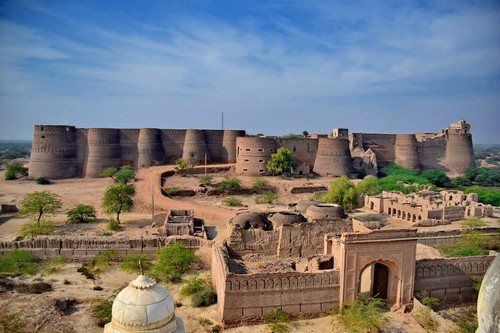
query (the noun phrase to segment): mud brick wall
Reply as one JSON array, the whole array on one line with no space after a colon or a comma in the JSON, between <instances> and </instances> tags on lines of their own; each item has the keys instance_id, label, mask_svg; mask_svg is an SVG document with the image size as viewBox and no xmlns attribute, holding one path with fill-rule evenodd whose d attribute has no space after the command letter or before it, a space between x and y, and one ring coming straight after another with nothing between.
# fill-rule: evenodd
<instances>
[{"instance_id":1,"label":"mud brick wall","mask_svg":"<svg viewBox=\"0 0 500 333\"><path fill-rule=\"evenodd\" d=\"M473 287L474 283L480 280L495 257L493 256L477 256L473 257L453 258L428 259L416 260L415 295L417 295L423 291L429 292L430 296L437 298L442 302L455 302L474 301L477 297L477 293Z\"/></svg>"}]
</instances>

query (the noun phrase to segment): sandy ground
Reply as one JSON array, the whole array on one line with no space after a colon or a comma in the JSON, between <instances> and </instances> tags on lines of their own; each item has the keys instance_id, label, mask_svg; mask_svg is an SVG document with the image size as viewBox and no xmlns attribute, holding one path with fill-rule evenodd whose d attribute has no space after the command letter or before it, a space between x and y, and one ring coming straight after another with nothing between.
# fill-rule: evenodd
<instances>
[{"instance_id":1,"label":"sandy ground","mask_svg":"<svg viewBox=\"0 0 500 333\"><path fill-rule=\"evenodd\" d=\"M0 309L8 309L7 313L22 311L23 316L28 316L30 325L26 332L35 331L38 327L38 332L103 332L94 322L89 310L91 304L98 297L107 297L126 286L135 276L115 269L101 275L97 281L88 280L76 271L78 264L69 264L59 273L48 276L38 276L26 279L42 278L53 285L54 291L38 295L29 295L8 291L0 294ZM242 210L287 210L288 204L312 197L311 194L294 195L290 193L291 186L328 186L332 179L300 179L286 180L276 177L266 177L272 186L276 186L278 197L277 203L272 205L258 205L254 203L255 196L235 196L242 200L247 207L239 208L230 208L222 206L222 197L211 197L204 195L179 199L172 199L162 196L160 192L160 178L162 173L172 169L172 165L139 170L135 183L137 193L134 212L122 214L122 231L112 232L112 236L139 236L150 232L152 190L155 194L155 212L171 209L194 209L196 216L204 219L207 226L214 227L221 238L224 227L228 220ZM98 214L98 222L81 225L66 225L64 212L51 218L57 226L55 234L87 236L109 234L105 220L109 217L101 213L101 201L105 188L112 183L112 179L80 179L56 180L50 185L38 185L34 181L25 179L5 182L3 172L0 172L0 203L10 203L18 205L24 195L33 191L48 190L61 196L65 211L77 204L89 204L96 207ZM179 295L179 285L166 285L173 295L175 301L182 305L175 310L183 318L187 332L207 332L198 321L205 317L217 325L216 305L206 308L191 308L189 299L182 299ZM392 321L383 332L425 332L411 316L399 313L388 313ZM17 217L13 214L1 214L0 219L0 240L13 240L27 219ZM292 324L290 332L332 332L329 316L317 319L297 321ZM181 177L175 176L166 179L166 186L176 186L180 188L197 189L200 176ZM54 299L74 299L78 302L68 315L62 314L51 305ZM419 244L416 252L419 258L440 257L437 249ZM266 324L228 329L224 332L237 333L265 332ZM210 257L209 248L199 253L204 260L203 269L197 272L209 277ZM402 228L411 227L411 223L388 217L390 223L383 228ZM461 227L459 221L449 225L424 228L428 230L455 229ZM251 187L254 178L238 176L244 186ZM357 209L353 214L372 214L373 212L363 209ZM95 283L103 287L103 291L92 290ZM488 219L489 225L497 225L497 219ZM231 174L216 175L214 181ZM70 285L62 284L65 279L71 281Z\"/></svg>"}]
</instances>

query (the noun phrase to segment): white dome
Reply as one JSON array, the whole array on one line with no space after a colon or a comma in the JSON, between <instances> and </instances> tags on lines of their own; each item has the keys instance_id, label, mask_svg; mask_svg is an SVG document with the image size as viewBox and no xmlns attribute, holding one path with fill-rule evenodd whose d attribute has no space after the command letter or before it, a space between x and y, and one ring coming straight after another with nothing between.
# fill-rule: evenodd
<instances>
[{"instance_id":1,"label":"white dome","mask_svg":"<svg viewBox=\"0 0 500 333\"><path fill-rule=\"evenodd\" d=\"M174 303L170 294L167 290L145 275L140 275L118 294L113 303L112 310L112 321L114 326L123 328L129 331L137 331L152 330L160 328L165 329L169 332L176 331L176 321L174 317Z\"/></svg>"}]
</instances>

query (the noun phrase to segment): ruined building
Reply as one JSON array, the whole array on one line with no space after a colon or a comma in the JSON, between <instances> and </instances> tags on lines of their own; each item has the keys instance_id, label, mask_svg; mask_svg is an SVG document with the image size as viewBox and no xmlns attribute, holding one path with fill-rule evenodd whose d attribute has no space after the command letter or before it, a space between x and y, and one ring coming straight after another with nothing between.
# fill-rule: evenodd
<instances>
[{"instance_id":1,"label":"ruined building","mask_svg":"<svg viewBox=\"0 0 500 333\"><path fill-rule=\"evenodd\" d=\"M493 216L493 207L478 202L477 194L473 193L466 195L461 191L455 190L450 190L438 192L426 190L415 193L407 194L397 191L384 191L380 196L364 196L364 206L379 213L386 213L397 218L413 222L449 222L463 219L467 217L489 217Z\"/></svg>"},{"instance_id":2,"label":"ruined building","mask_svg":"<svg viewBox=\"0 0 500 333\"><path fill-rule=\"evenodd\" d=\"M183 158L196 164L209 163L236 163L236 173L250 175L259 175L264 173L266 164L279 147L284 147L290 150L298 164L294 172L298 174L308 174L312 172L322 175L340 176L358 170L363 170L369 174L376 174L378 168L393 162L412 169L438 169L453 174L461 174L468 166L474 166L474 158L470 125L462 120L437 133L392 134L348 133L348 129L335 129L331 135L310 135L304 138L256 137L247 137L244 130L150 129L109 129L99 128L83 129L72 126L35 125L29 172L30 179L45 176L50 178L95 177L106 167L118 167L129 163L136 168L148 167L152 165L173 164L176 159Z\"/></svg>"}]
</instances>

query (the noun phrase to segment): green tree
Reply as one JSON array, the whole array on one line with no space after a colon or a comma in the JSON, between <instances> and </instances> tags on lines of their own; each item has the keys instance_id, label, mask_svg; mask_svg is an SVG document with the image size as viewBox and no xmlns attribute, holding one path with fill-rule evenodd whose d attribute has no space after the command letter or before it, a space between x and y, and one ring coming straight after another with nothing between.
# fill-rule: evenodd
<instances>
[{"instance_id":1,"label":"green tree","mask_svg":"<svg viewBox=\"0 0 500 333\"><path fill-rule=\"evenodd\" d=\"M326 202L340 204L346 212L353 207L357 205L357 200L358 194L355 186L353 182L346 176L341 177L336 179L331 182L330 187L327 193L322 196L322 200Z\"/></svg>"},{"instance_id":2,"label":"green tree","mask_svg":"<svg viewBox=\"0 0 500 333\"><path fill-rule=\"evenodd\" d=\"M430 181L433 185L440 187L451 187L452 185L450 178L442 171L434 169L427 169L429 170L422 171L420 175L421 177L425 178Z\"/></svg>"},{"instance_id":3,"label":"green tree","mask_svg":"<svg viewBox=\"0 0 500 333\"><path fill-rule=\"evenodd\" d=\"M304 130L302 133L303 136L306 137L310 134L309 133L307 130Z\"/></svg>"},{"instance_id":4,"label":"green tree","mask_svg":"<svg viewBox=\"0 0 500 333\"><path fill-rule=\"evenodd\" d=\"M70 223L85 223L96 220L96 211L94 207L90 205L79 204L70 209L67 213L67 222Z\"/></svg>"},{"instance_id":5,"label":"green tree","mask_svg":"<svg viewBox=\"0 0 500 333\"><path fill-rule=\"evenodd\" d=\"M25 195L20 204L21 208L18 213L21 216L28 216L33 219L39 224L43 214L56 214L62 207L62 203L58 195L49 191L39 191L31 193Z\"/></svg>"},{"instance_id":6,"label":"green tree","mask_svg":"<svg viewBox=\"0 0 500 333\"><path fill-rule=\"evenodd\" d=\"M134 204L133 199L135 192L133 185L125 184L117 184L108 186L105 192L102 200L102 204L104 212L108 214L112 214L115 213L117 222L120 223L120 219L119 218L121 213L130 211L133 207Z\"/></svg>"},{"instance_id":7,"label":"green tree","mask_svg":"<svg viewBox=\"0 0 500 333\"><path fill-rule=\"evenodd\" d=\"M291 151L283 147L280 147L275 154L272 155L266 166L266 170L274 175L291 175L292 170L296 165L292 155Z\"/></svg>"},{"instance_id":8,"label":"green tree","mask_svg":"<svg viewBox=\"0 0 500 333\"><path fill-rule=\"evenodd\" d=\"M6 166L5 176L5 180L12 180L23 177L27 175L28 175L28 168L23 167L21 164L17 163L13 163Z\"/></svg>"},{"instance_id":9,"label":"green tree","mask_svg":"<svg viewBox=\"0 0 500 333\"><path fill-rule=\"evenodd\" d=\"M115 174L114 172L113 178L116 182L125 184L127 183L135 177L135 172L133 168L129 165L123 165Z\"/></svg>"},{"instance_id":10,"label":"green tree","mask_svg":"<svg viewBox=\"0 0 500 333\"><path fill-rule=\"evenodd\" d=\"M175 161L176 166L175 169L180 175L185 175L191 172L193 168L193 165L187 161L181 158L180 158Z\"/></svg>"},{"instance_id":11,"label":"green tree","mask_svg":"<svg viewBox=\"0 0 500 333\"><path fill-rule=\"evenodd\" d=\"M357 188L358 193L363 194L373 195L377 195L381 193L382 191L378 178L374 176L366 176L362 181L358 183Z\"/></svg>"},{"instance_id":12,"label":"green tree","mask_svg":"<svg viewBox=\"0 0 500 333\"><path fill-rule=\"evenodd\" d=\"M197 257L185 247L182 243L176 242L171 242L166 247L162 248L158 251L158 259L154 266L152 270L154 276L161 278L165 278L167 274L172 272L176 272L181 274L186 272L190 269L192 264Z\"/></svg>"}]
</instances>

